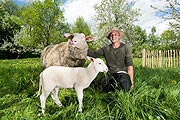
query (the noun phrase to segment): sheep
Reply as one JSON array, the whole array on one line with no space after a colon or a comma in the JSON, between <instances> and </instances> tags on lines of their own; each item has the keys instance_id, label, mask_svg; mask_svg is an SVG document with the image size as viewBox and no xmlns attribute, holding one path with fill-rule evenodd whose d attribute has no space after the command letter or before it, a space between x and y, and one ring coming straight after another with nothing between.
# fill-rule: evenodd
<instances>
[{"instance_id":1,"label":"sheep","mask_svg":"<svg viewBox=\"0 0 180 120\"><path fill-rule=\"evenodd\" d=\"M40 73L40 77L39 86L38 96L40 95L40 100L42 110L42 114L46 113L45 112L45 104L46 100L50 93L51 93L51 96L55 103L60 107L62 106L62 104L58 98L58 89L61 88L74 88L76 92L79 104L78 112L82 112L82 108L83 104L82 102L83 98L83 89L87 88L95 78L98 74L100 72L107 72L108 70L108 68L104 62L99 58L90 58L91 62L86 68L84 67L74 67L56 66L51 66L47 68ZM42 91L41 96L40 94L41 90L42 88Z\"/></svg>"},{"instance_id":2,"label":"sheep","mask_svg":"<svg viewBox=\"0 0 180 120\"><path fill-rule=\"evenodd\" d=\"M69 33L66 33L64 36L69 39L68 40L67 42L63 42L59 44L54 45L50 45L44 48L41 55L42 61L42 67L45 68L49 67L50 66L59 66L76 67L82 67L84 64L86 60L88 47L87 42L88 41L92 41L93 37L91 36L86 36L82 33L74 33L73 35Z\"/></svg>"}]
</instances>

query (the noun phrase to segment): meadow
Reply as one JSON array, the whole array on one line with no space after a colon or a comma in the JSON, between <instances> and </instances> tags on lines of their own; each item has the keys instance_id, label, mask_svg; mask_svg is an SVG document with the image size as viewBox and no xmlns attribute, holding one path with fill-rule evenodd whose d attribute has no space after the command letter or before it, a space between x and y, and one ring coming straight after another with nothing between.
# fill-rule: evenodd
<instances>
[{"instance_id":1,"label":"meadow","mask_svg":"<svg viewBox=\"0 0 180 120\"><path fill-rule=\"evenodd\" d=\"M135 86L134 91L124 92L117 90L115 92L103 93L96 91L93 87L93 82L90 87L84 90L83 109L82 113L77 112L78 106L76 94L73 89L63 89L59 90L59 98L63 104L63 108L58 108L50 96L46 103L46 113L44 117L41 113L41 109L40 104L39 97L35 97L38 90L39 80L39 74L42 70L39 58L28 58L25 59L0 60L0 119L3 120L180 120L180 68L160 68L152 69L141 66L141 59L134 59L135 69ZM99 74L95 81L104 75L103 74Z\"/></svg>"}]
</instances>

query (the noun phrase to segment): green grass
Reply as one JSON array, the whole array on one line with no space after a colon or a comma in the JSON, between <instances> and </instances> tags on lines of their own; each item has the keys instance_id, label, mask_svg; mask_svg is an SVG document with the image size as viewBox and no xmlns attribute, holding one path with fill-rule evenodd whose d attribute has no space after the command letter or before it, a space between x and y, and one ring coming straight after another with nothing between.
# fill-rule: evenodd
<instances>
[{"instance_id":1,"label":"green grass","mask_svg":"<svg viewBox=\"0 0 180 120\"><path fill-rule=\"evenodd\" d=\"M93 89L93 83L89 88L85 89L84 94L83 104L84 104L82 113L77 112L78 104L75 91L72 89L63 89L59 91L59 98L63 104L63 108L58 108L50 97L47 99L46 106L46 115L44 116L41 115L41 109L40 104L39 97L35 97L38 90L39 78L39 74L42 70L40 63L40 59L36 58L30 59L10 60L0 60L0 119L5 120L72 120L179 120L180 118L180 68L172 69L174 68L153 69L145 68L141 67L141 61L138 59L134 59L135 67L135 86L134 91L126 92L118 91L106 93L101 93ZM101 73L97 78L101 77Z\"/></svg>"}]
</instances>

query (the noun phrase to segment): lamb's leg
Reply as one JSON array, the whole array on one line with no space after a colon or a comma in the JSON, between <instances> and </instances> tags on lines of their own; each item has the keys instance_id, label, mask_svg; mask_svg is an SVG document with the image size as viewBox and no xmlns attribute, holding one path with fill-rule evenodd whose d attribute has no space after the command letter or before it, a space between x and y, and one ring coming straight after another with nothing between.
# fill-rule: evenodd
<instances>
[{"instance_id":1,"label":"lamb's leg","mask_svg":"<svg viewBox=\"0 0 180 120\"><path fill-rule=\"evenodd\" d=\"M62 104L59 99L58 96L58 88L56 86L56 89L55 87L51 93L51 96L55 103L60 107L62 106Z\"/></svg>"},{"instance_id":2,"label":"lamb's leg","mask_svg":"<svg viewBox=\"0 0 180 120\"><path fill-rule=\"evenodd\" d=\"M40 99L42 111L43 115L45 112L45 106L46 100L50 93L53 89L53 87L49 87L51 86L44 88L46 87L42 86L42 93L40 97Z\"/></svg>"},{"instance_id":3,"label":"lamb's leg","mask_svg":"<svg viewBox=\"0 0 180 120\"><path fill-rule=\"evenodd\" d=\"M49 94L42 92L42 94L40 96L41 106L43 115L45 112L45 106L46 100ZM49 93L50 93L50 92L49 91Z\"/></svg>"},{"instance_id":4,"label":"lamb's leg","mask_svg":"<svg viewBox=\"0 0 180 120\"><path fill-rule=\"evenodd\" d=\"M77 94L79 104L79 108L78 111L81 112L82 112L82 110L83 102L82 104L83 98L83 89L81 88L75 88L75 90Z\"/></svg>"}]
</instances>

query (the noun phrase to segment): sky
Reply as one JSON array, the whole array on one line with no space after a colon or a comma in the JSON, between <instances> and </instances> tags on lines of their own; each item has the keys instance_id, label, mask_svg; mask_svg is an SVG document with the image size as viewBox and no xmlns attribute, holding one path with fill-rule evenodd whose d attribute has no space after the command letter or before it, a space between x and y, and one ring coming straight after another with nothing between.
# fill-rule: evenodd
<instances>
[{"instance_id":1,"label":"sky","mask_svg":"<svg viewBox=\"0 0 180 120\"><path fill-rule=\"evenodd\" d=\"M164 30L168 29L168 24L170 21L162 19L162 14L160 14L152 8L150 6L152 5L159 8L163 8L164 5L165 7L165 0L127 0L130 1L135 1L135 3L133 6L133 8L139 8L140 10L141 16L137 17L139 21L134 24L138 25L148 33L150 33L151 28L155 25L157 32L156 32L159 36ZM91 27L92 31L95 31L96 27L96 23L94 20L95 11L93 6L96 4L100 4L101 0L61 0L63 4L63 7L65 11L65 13L64 15L68 23L73 24L79 16L83 17L86 23L87 22ZM21 5L25 3L33 1L34 0L12 0Z\"/></svg>"}]
</instances>

